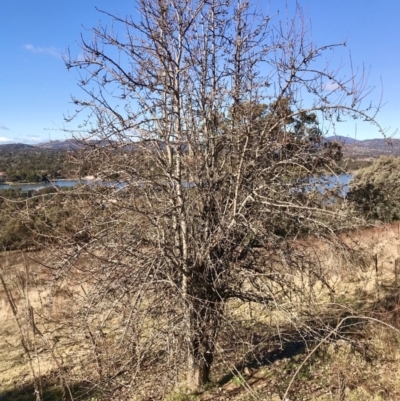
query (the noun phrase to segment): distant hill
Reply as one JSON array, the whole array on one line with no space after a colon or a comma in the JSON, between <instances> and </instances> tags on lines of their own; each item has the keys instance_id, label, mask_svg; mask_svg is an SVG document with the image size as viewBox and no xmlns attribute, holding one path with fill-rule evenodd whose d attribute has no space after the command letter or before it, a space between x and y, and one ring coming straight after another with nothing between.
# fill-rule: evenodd
<instances>
[{"instance_id":1,"label":"distant hill","mask_svg":"<svg viewBox=\"0 0 400 401\"><path fill-rule=\"evenodd\" d=\"M75 150L82 149L86 147L101 146L105 146L109 145L113 143L112 141L96 140L90 140L86 141L74 139L64 140L65 141L56 140L48 142L36 144L35 147L43 149L66 150L66 151L71 150Z\"/></svg>"},{"instance_id":2,"label":"distant hill","mask_svg":"<svg viewBox=\"0 0 400 401\"><path fill-rule=\"evenodd\" d=\"M345 145L345 153L357 157L377 157L380 155L393 155L400 156L400 139L389 139L387 140L379 138L380 139L373 139L369 140L359 141L353 144Z\"/></svg>"},{"instance_id":3,"label":"distant hill","mask_svg":"<svg viewBox=\"0 0 400 401\"><path fill-rule=\"evenodd\" d=\"M325 137L324 139L328 141L338 141L343 143L347 145L363 142L354 138L337 135L338 136L333 136Z\"/></svg>"},{"instance_id":4,"label":"distant hill","mask_svg":"<svg viewBox=\"0 0 400 401\"><path fill-rule=\"evenodd\" d=\"M20 150L33 149L34 147L35 146L19 143L15 143L13 144L0 144L0 150L2 151L9 152L22 151Z\"/></svg>"},{"instance_id":5,"label":"distant hill","mask_svg":"<svg viewBox=\"0 0 400 401\"><path fill-rule=\"evenodd\" d=\"M349 137L337 135L323 138L328 141L338 141L344 143L344 153L349 156L356 157L376 157L382 154L391 154L400 156L400 139L391 139L387 140L383 138L378 138L366 140L359 140ZM21 143L0 145L0 150L11 152L20 151L37 148L51 150L65 151L82 149L86 146L105 146L110 144L110 142L100 141L90 141L86 142L74 139L64 140L65 141L58 140L32 145L23 144ZM133 144L127 145L127 149L133 149Z\"/></svg>"},{"instance_id":6,"label":"distant hill","mask_svg":"<svg viewBox=\"0 0 400 401\"><path fill-rule=\"evenodd\" d=\"M377 157L380 155L387 155L391 154L393 155L400 156L400 139L393 138L391 139L378 138L366 140L358 140L353 138L341 136L332 136L324 138L325 140L332 141L338 141L344 143L344 152L346 156L354 157L358 158L367 157Z\"/></svg>"},{"instance_id":7,"label":"distant hill","mask_svg":"<svg viewBox=\"0 0 400 401\"><path fill-rule=\"evenodd\" d=\"M84 142L73 139L69 139L71 140L63 140L65 141L56 140L44 143L40 143L35 145L35 147L43 149L65 150L75 150L80 149L84 147Z\"/></svg>"}]
</instances>

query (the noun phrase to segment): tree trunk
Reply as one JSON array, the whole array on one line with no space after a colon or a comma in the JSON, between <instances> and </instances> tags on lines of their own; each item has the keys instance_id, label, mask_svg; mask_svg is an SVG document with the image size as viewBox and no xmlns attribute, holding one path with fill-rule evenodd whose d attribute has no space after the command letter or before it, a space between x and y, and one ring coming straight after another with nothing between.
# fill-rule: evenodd
<instances>
[{"instance_id":1,"label":"tree trunk","mask_svg":"<svg viewBox=\"0 0 400 401\"><path fill-rule=\"evenodd\" d=\"M188 361L187 383L190 388L195 389L201 388L210 381L210 372L214 357L214 345L207 340L207 333L195 333L192 339L192 346L189 350Z\"/></svg>"},{"instance_id":2,"label":"tree trunk","mask_svg":"<svg viewBox=\"0 0 400 401\"><path fill-rule=\"evenodd\" d=\"M210 381L210 373L214 358L216 341L221 322L224 305L214 292L204 282L201 287L202 291L191 297L193 301L189 308L187 316L190 316L190 328L188 332L187 379L187 385L193 389L198 389L203 387L206 383Z\"/></svg>"}]
</instances>

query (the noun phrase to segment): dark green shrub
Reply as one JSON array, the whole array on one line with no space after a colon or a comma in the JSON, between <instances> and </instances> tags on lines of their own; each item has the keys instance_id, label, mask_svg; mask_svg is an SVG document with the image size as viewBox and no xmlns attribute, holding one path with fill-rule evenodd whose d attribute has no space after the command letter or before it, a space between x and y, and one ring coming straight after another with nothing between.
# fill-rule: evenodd
<instances>
[{"instance_id":1,"label":"dark green shrub","mask_svg":"<svg viewBox=\"0 0 400 401\"><path fill-rule=\"evenodd\" d=\"M358 210L369 220L379 220L385 222L395 221L400 219L400 158L392 156L382 156L375 160L372 165L361 169L356 173L350 184L350 191L348 195L348 199L353 202Z\"/></svg>"}]
</instances>

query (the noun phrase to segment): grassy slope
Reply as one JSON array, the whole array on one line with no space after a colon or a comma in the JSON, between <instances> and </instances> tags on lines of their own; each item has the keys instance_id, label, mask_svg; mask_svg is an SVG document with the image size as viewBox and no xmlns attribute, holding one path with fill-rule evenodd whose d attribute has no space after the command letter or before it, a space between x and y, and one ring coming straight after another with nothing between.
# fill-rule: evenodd
<instances>
[{"instance_id":1,"label":"grassy slope","mask_svg":"<svg viewBox=\"0 0 400 401\"><path fill-rule=\"evenodd\" d=\"M400 232L398 224L379 228L369 229L357 234L353 233L347 240L367 250L373 255L378 255L378 276L375 270L375 263L373 259L362 269L355 264L353 270L345 272L337 268L337 281L335 297L327 307L327 319L339 312L336 321L346 316L347 327L336 333L326 332L327 341L322 343L302 342L301 331L285 325L281 316L265 316L260 312L258 316L260 323L271 325L271 331L276 332L277 323L282 322L279 333L270 338L269 348L264 348L259 360L249 360L237 364L236 369L219 369L214 383L202 394L186 395L178 390L166 396L168 401L202 400L281 400L290 383L289 400L400 400L400 336L397 330L400 324L398 289L395 285L394 262L400 255ZM21 349L18 330L3 290L0 296L0 400L34 400L31 372L28 359ZM59 382L52 374L56 366L45 349L38 349L31 355L35 372L43 377L46 400L62 400ZM18 291L18 282L23 279L24 263L22 255L14 253L2 253L0 261L4 276ZM40 307L41 299L33 287L29 297L34 307ZM54 306L54 314L61 313L64 301L62 295ZM74 355L79 350L66 348L64 359ZM366 319L349 319L352 314L364 315ZM22 306L23 297L16 302ZM238 313L247 313L244 307ZM142 391L142 400L147 400ZM46 289L40 294L45 297Z\"/></svg>"}]
</instances>

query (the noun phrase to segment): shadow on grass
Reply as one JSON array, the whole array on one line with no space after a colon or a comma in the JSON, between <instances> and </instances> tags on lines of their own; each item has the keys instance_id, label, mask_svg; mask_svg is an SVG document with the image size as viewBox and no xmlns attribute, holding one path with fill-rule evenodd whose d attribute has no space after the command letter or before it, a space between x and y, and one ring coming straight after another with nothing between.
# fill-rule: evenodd
<instances>
[{"instance_id":1,"label":"shadow on grass","mask_svg":"<svg viewBox=\"0 0 400 401\"><path fill-rule=\"evenodd\" d=\"M398 288L395 289L397 290L388 292L379 298L380 299L375 300L370 308L369 315L390 325L398 329L400 328L400 292Z\"/></svg>"},{"instance_id":2,"label":"shadow on grass","mask_svg":"<svg viewBox=\"0 0 400 401\"><path fill-rule=\"evenodd\" d=\"M14 389L2 392L0 392L0 401L37 401L33 382L29 382L24 385ZM42 381L43 393L42 401L70 401L71 397L68 392L68 390L63 391L61 385L54 380L48 379ZM95 393L89 389L87 385L83 383L78 383L69 387L73 396L72 400L90 400L93 396L95 400Z\"/></svg>"},{"instance_id":3,"label":"shadow on grass","mask_svg":"<svg viewBox=\"0 0 400 401\"><path fill-rule=\"evenodd\" d=\"M281 342L279 347L277 347L271 351L266 351L265 349L261 349L241 361L235 365L234 371L242 373L246 371L246 369L257 369L263 366L271 365L276 361L294 357L295 356L304 353L306 349L306 344L304 340L291 340L283 343ZM222 386L230 382L234 378L235 374L231 372L222 377L219 381L217 385Z\"/></svg>"},{"instance_id":4,"label":"shadow on grass","mask_svg":"<svg viewBox=\"0 0 400 401\"><path fill-rule=\"evenodd\" d=\"M335 335L329 336L329 341L335 341L339 339L346 340L354 350L359 351L368 361L371 357L367 349L362 348L365 346L363 339L365 334L364 328L370 321L363 317L371 317L391 325L395 328L400 328L400 293L398 288L388 287L382 290L380 298L366 304L362 302L357 304L355 310L350 312L343 309L321 316L316 320L311 319L303 326L308 328L304 331L298 331L288 326L282 328L281 336L273 335L269 337L262 334L268 331L268 327L257 327L251 336L252 340L253 351L244 358L235 364L233 371L236 375L231 372L224 375L218 382L219 387L229 383L238 373L245 375L246 369L253 371L273 364L277 361L288 359L304 354L304 355L330 333L335 330ZM246 327L239 329L243 338L246 338ZM338 328L339 322L346 318L343 324ZM361 316L357 318L357 310ZM247 337L248 344L250 344L249 337Z\"/></svg>"},{"instance_id":5,"label":"shadow on grass","mask_svg":"<svg viewBox=\"0 0 400 401\"><path fill-rule=\"evenodd\" d=\"M232 370L236 375L231 372L224 375L218 382L218 386L223 386L231 381L239 373L246 376L246 369L254 370L272 365L276 362L293 358L299 355L304 355L333 329L335 329L339 321L351 313L343 311L330 314L313 321L311 318L307 323L308 330L302 332L290 327L281 327L281 335L272 334L269 326L261 324L256 327L247 327L238 325L236 329L240 334L240 338L245 339L252 345L253 351L244 358L237 362ZM355 348L360 347L361 352L362 342L358 344L363 335L363 327L369 322L361 316L369 316L386 322L396 327L400 327L400 294L398 290L393 290L384 294L373 302L369 303L367 307L363 303L359 305L360 318L347 319L346 324L341 327L336 336L331 337L332 342L339 338L348 340ZM62 388L56 378L49 378L44 380L43 387L43 401L68 401L72 399L68 393L63 393ZM4 392L0 392L0 401L36 401L33 383L29 383L23 386ZM90 391L87 383L77 383L70 387L73 395L73 400L80 400L84 401L99 398L99 394ZM234 348L235 334L229 337L230 346ZM350 315L357 314L356 309Z\"/></svg>"}]
</instances>

